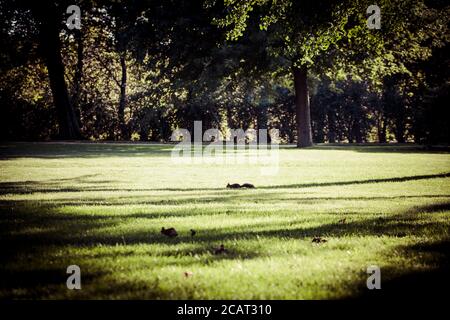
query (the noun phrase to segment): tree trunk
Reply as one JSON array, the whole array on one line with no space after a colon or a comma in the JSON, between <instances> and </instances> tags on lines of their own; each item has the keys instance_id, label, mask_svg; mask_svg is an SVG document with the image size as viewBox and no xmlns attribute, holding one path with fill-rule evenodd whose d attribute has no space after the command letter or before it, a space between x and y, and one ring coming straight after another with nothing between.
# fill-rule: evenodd
<instances>
[{"instance_id":1,"label":"tree trunk","mask_svg":"<svg viewBox=\"0 0 450 320\"><path fill-rule=\"evenodd\" d=\"M329 110L327 116L328 130L327 135L327 139L329 143L335 143L336 141L336 136L335 117L333 111Z\"/></svg>"},{"instance_id":2,"label":"tree trunk","mask_svg":"<svg viewBox=\"0 0 450 320\"><path fill-rule=\"evenodd\" d=\"M311 125L310 110L308 90L307 81L307 68L304 66L300 67L293 67L294 82L295 96L296 114L297 132L297 147L307 147L312 145L312 134Z\"/></svg>"},{"instance_id":3,"label":"tree trunk","mask_svg":"<svg viewBox=\"0 0 450 320\"><path fill-rule=\"evenodd\" d=\"M378 139L379 143L386 143L387 139L386 138L386 121L384 117L383 116L379 116L378 119L378 125L377 129L378 133Z\"/></svg>"},{"instance_id":4,"label":"tree trunk","mask_svg":"<svg viewBox=\"0 0 450 320\"><path fill-rule=\"evenodd\" d=\"M63 139L80 139L82 138L78 122L73 108L70 102L67 87L64 76L65 72L61 56L61 45L59 36L60 28L60 16L57 11L57 7L52 3L45 5L40 3L33 6L33 11L39 23L39 29L40 49L48 70L49 81L54 103L57 111L59 127L59 137Z\"/></svg>"},{"instance_id":5,"label":"tree trunk","mask_svg":"<svg viewBox=\"0 0 450 320\"><path fill-rule=\"evenodd\" d=\"M405 143L405 131L406 131L405 127L405 123L403 118L401 114L396 120L395 132L395 136L398 143Z\"/></svg>"},{"instance_id":6,"label":"tree trunk","mask_svg":"<svg viewBox=\"0 0 450 320\"><path fill-rule=\"evenodd\" d=\"M80 102L81 86L83 75L84 51L83 36L81 30L75 30L75 37L77 44L77 63L74 78L73 91L72 100L72 104L76 114L77 118L78 124L81 125L81 107Z\"/></svg>"},{"instance_id":7,"label":"tree trunk","mask_svg":"<svg viewBox=\"0 0 450 320\"><path fill-rule=\"evenodd\" d=\"M124 115L126 103L126 97L127 75L127 69L126 62L125 58L126 54L125 52L121 54L120 58L121 72L122 76L121 77L120 96L119 107L118 112L119 126L121 138L127 140L129 137Z\"/></svg>"},{"instance_id":8,"label":"tree trunk","mask_svg":"<svg viewBox=\"0 0 450 320\"><path fill-rule=\"evenodd\" d=\"M313 133L313 138L316 143L321 143L325 142L325 137L326 119L325 114L322 112L318 113L320 114L316 114L316 118L315 121L312 121ZM313 118L314 120L314 116L313 114Z\"/></svg>"},{"instance_id":9,"label":"tree trunk","mask_svg":"<svg viewBox=\"0 0 450 320\"><path fill-rule=\"evenodd\" d=\"M353 130L352 136L353 136L356 143L362 143L363 141L363 136L362 134L360 125L358 120L355 120L353 125L352 132Z\"/></svg>"},{"instance_id":10,"label":"tree trunk","mask_svg":"<svg viewBox=\"0 0 450 320\"><path fill-rule=\"evenodd\" d=\"M256 116L256 127L258 131L256 135L256 139L258 144L261 143L260 139L259 130L266 130L268 129L268 116L269 100L268 87L268 83L264 82L263 90L262 90L260 103L259 104L256 108L257 115ZM265 143L271 143L271 138L268 131L267 130L267 135L266 138Z\"/></svg>"}]
</instances>

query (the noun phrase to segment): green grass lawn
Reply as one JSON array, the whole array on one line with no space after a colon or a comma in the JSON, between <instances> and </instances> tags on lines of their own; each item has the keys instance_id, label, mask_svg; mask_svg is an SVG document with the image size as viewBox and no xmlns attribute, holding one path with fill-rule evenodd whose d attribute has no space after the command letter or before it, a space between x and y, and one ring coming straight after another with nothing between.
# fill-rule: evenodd
<instances>
[{"instance_id":1,"label":"green grass lawn","mask_svg":"<svg viewBox=\"0 0 450 320\"><path fill-rule=\"evenodd\" d=\"M426 285L443 285L448 279L450 192L450 154L445 151L431 152L412 146L318 146L307 149L281 148L280 153L280 169L276 176L262 176L259 168L249 165L178 165L171 162L169 145L123 144L3 143L0 147L0 234L2 244L0 298L90 299L95 298L204 299L314 299L360 297L368 294L366 269L370 265L380 266L382 275L381 295L426 294ZM80 266L82 275L82 290L66 289L66 267L73 264ZM252 182L257 188L253 190L232 190L224 188L228 182ZM171 240L160 234L161 227L174 227L180 235ZM214 248L222 244L229 251L225 254L215 255ZM316 244L311 241L316 235L325 238L327 243ZM190 236L190 229L198 230L195 237ZM345 217L347 223L338 223Z\"/></svg>"}]
</instances>

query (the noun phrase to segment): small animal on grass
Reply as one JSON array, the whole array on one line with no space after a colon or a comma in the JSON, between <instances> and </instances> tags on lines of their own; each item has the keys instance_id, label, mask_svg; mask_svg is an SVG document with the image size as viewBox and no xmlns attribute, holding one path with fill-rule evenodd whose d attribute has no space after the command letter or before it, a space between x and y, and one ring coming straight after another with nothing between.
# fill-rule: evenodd
<instances>
[{"instance_id":1,"label":"small animal on grass","mask_svg":"<svg viewBox=\"0 0 450 320\"><path fill-rule=\"evenodd\" d=\"M162 226L161 232L163 235L173 238L171 237L176 237L178 234L176 230L174 229L176 228L170 228L166 229L163 227Z\"/></svg>"},{"instance_id":2,"label":"small animal on grass","mask_svg":"<svg viewBox=\"0 0 450 320\"><path fill-rule=\"evenodd\" d=\"M228 183L227 186L227 188L232 189L237 189L241 188L241 185L237 183L232 184Z\"/></svg>"},{"instance_id":3,"label":"small animal on grass","mask_svg":"<svg viewBox=\"0 0 450 320\"><path fill-rule=\"evenodd\" d=\"M227 253L227 251L224 246L225 245L221 244L220 247L216 248L214 252L215 255Z\"/></svg>"},{"instance_id":4,"label":"small animal on grass","mask_svg":"<svg viewBox=\"0 0 450 320\"><path fill-rule=\"evenodd\" d=\"M187 271L185 273L184 271L184 276L187 278L193 275L193 272Z\"/></svg>"},{"instance_id":5,"label":"small animal on grass","mask_svg":"<svg viewBox=\"0 0 450 320\"><path fill-rule=\"evenodd\" d=\"M196 235L196 231L194 229L190 229L191 234L191 238L192 237Z\"/></svg>"},{"instance_id":6,"label":"small animal on grass","mask_svg":"<svg viewBox=\"0 0 450 320\"><path fill-rule=\"evenodd\" d=\"M346 218L344 218L340 220L339 219L338 223L343 224L347 223L346 222Z\"/></svg>"},{"instance_id":7,"label":"small animal on grass","mask_svg":"<svg viewBox=\"0 0 450 320\"><path fill-rule=\"evenodd\" d=\"M327 242L327 240L321 237L317 236L313 238L312 241L314 243L323 243Z\"/></svg>"},{"instance_id":8,"label":"small animal on grass","mask_svg":"<svg viewBox=\"0 0 450 320\"><path fill-rule=\"evenodd\" d=\"M253 184L249 183L245 183L241 185L237 183L231 184L228 183L227 186L227 188L233 189L248 188L255 188L255 186Z\"/></svg>"}]
</instances>

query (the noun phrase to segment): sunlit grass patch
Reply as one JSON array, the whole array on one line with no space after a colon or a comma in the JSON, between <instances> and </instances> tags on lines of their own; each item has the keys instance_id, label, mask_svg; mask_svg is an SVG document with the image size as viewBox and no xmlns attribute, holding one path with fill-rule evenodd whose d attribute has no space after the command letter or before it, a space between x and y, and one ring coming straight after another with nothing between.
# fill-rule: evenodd
<instances>
[{"instance_id":1,"label":"sunlit grass patch","mask_svg":"<svg viewBox=\"0 0 450 320\"><path fill-rule=\"evenodd\" d=\"M95 144L18 144L1 146L0 233L6 248L2 254L0 296L12 298L140 298L163 299L309 299L357 297L366 294L367 266L374 264L382 268L384 285L410 274L433 272L446 267L450 224L450 158L448 153L428 153L419 149L403 148L349 147L321 146L303 150L283 147L280 151L280 170L276 176L264 176L249 164L237 166L195 165L175 165L171 161L168 146ZM80 265L82 273L82 290L72 291L66 288L66 267L72 264ZM231 190L224 188L228 182L251 182L258 188L252 190ZM179 237L169 239L160 233L161 227L175 227ZM215 255L215 249L223 243L227 253ZM325 243L311 243L316 235L326 239ZM189 232L192 228L197 232L193 238Z\"/></svg>"}]
</instances>

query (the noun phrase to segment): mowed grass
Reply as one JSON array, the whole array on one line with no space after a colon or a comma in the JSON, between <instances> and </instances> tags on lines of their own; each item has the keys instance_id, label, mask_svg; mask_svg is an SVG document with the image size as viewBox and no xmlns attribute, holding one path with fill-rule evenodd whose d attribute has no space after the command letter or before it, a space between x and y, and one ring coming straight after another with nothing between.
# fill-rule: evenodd
<instances>
[{"instance_id":1,"label":"mowed grass","mask_svg":"<svg viewBox=\"0 0 450 320\"><path fill-rule=\"evenodd\" d=\"M376 294L390 296L405 294L428 295L427 287L444 286L448 278L450 191L450 155L447 151L429 152L414 146L317 146L309 149L281 148L279 155L279 172L271 177L262 175L259 167L247 163L236 165L200 164L176 164L171 161L171 145L36 143L2 143L0 147L0 234L2 245L0 272L0 298L88 299L97 298L130 299L313 299L362 297L374 293L366 288L367 266L378 265L382 273L382 289ZM66 289L66 267L74 264L81 267L82 290ZM253 183L257 188L253 190L231 190L224 188L228 182ZM174 227L180 235L171 240L160 234L161 227ZM225 254L215 255L214 248L222 244L229 251ZM311 243L315 235L326 239L327 243ZM189 229L198 231L192 238Z\"/></svg>"}]
</instances>

